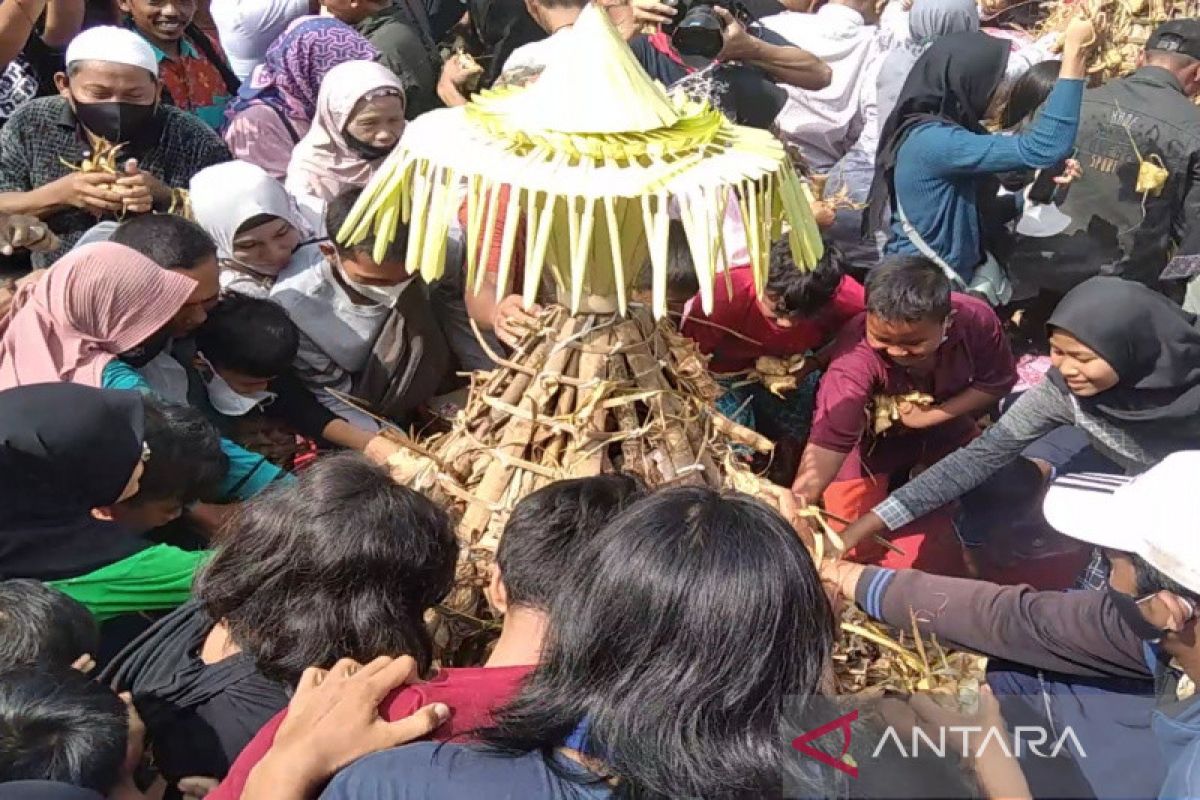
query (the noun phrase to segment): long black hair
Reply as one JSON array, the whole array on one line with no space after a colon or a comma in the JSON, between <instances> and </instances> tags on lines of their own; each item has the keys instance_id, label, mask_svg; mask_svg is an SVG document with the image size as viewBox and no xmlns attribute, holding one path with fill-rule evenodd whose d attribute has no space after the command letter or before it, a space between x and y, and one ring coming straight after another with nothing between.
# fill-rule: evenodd
<instances>
[{"instance_id":1,"label":"long black hair","mask_svg":"<svg viewBox=\"0 0 1200 800\"><path fill-rule=\"evenodd\" d=\"M213 620L224 620L235 643L253 655L265 676L293 683L308 665L329 667L339 658L350 657L365 663L378 655L411 655L425 672L432 662L432 642L422 615L452 587L458 547L447 513L423 496L394 482L387 473L357 453L327 456L300 475L296 485L273 490L246 504L232 526L227 539L199 578L196 594Z\"/></svg>"},{"instance_id":2,"label":"long black hair","mask_svg":"<svg viewBox=\"0 0 1200 800\"><path fill-rule=\"evenodd\" d=\"M618 797L658 798L687 797L719 798L777 796L787 745L778 728L785 694L814 694L830 655L833 636L832 614L815 566L793 529L777 513L750 497L687 487L664 490L635 504L614 518L587 546L553 602L543 662L511 704L497 713L493 728L479 732L485 743L510 753L554 750L578 729L585 730L581 742L571 744L603 764Z\"/></svg>"},{"instance_id":3,"label":"long black hair","mask_svg":"<svg viewBox=\"0 0 1200 800\"><path fill-rule=\"evenodd\" d=\"M1034 65L1013 82L999 118L1000 126L1004 129L1011 129L1030 121L1048 97L1057 82L1063 62L1056 60L1050 60Z\"/></svg>"}]
</instances>

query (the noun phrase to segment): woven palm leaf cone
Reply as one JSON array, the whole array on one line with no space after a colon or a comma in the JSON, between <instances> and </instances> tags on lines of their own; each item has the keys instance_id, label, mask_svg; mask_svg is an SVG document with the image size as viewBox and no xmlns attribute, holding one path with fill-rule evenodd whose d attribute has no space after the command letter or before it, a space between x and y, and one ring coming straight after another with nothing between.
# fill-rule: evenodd
<instances>
[{"instance_id":1,"label":"woven palm leaf cone","mask_svg":"<svg viewBox=\"0 0 1200 800\"><path fill-rule=\"evenodd\" d=\"M1097 42L1088 71L1090 80L1096 83L1129 74L1136 69L1138 59L1149 37L1158 24L1169 19L1200 16L1200 0L1077 0L1046 4L1047 13L1038 35L1065 31L1070 21L1081 8L1096 29Z\"/></svg>"},{"instance_id":2,"label":"woven palm leaf cone","mask_svg":"<svg viewBox=\"0 0 1200 800\"><path fill-rule=\"evenodd\" d=\"M431 281L442 273L448 231L466 197L467 285L478 291L485 277L478 255L502 231L497 290L507 292L517 252L523 250L523 282L515 288L530 306L548 283L563 305L550 305L521 343L493 372L474 374L466 407L448 431L398 455L391 464L395 478L458 510L463 551L457 587L436 620L436 637L446 661L472 661L493 630L481 592L508 514L519 499L555 480L623 469L640 474L653 486L688 482L725 486L734 442L768 450L770 442L718 415L712 405L720 391L708 374L706 360L663 319L665 315L668 226L673 213L681 220L700 281L702 305L711 310L714 291L725 290L722 227L730 203L736 203L746 229L750 258L760 292L765 282L771 241L786 235L800 269L813 267L823 252L811 215L809 188L800 182L778 140L763 131L735 126L708 105L669 95L647 76L602 10L589 5L574 25L572 58L549 65L532 86L486 90L465 107L433 111L412 122L337 236L351 244L374 232L378 251L387 247L401 221L408 225L407 267ZM646 266L653 271L651 308L629 303L630 286Z\"/></svg>"}]
</instances>

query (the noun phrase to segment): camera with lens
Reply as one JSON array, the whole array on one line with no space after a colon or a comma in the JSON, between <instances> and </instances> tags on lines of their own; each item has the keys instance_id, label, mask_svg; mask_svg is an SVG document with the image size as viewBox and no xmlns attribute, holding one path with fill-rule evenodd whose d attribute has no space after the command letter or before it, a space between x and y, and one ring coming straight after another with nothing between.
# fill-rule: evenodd
<instances>
[{"instance_id":1,"label":"camera with lens","mask_svg":"<svg viewBox=\"0 0 1200 800\"><path fill-rule=\"evenodd\" d=\"M677 9L674 19L670 24L663 26L663 31L670 34L672 45L683 56L698 56L708 59L715 58L724 45L723 31L724 24L713 8L718 5L726 9L737 19L748 26L755 19L746 6L738 0L722 0L718 3L711 0L663 0Z\"/></svg>"}]
</instances>

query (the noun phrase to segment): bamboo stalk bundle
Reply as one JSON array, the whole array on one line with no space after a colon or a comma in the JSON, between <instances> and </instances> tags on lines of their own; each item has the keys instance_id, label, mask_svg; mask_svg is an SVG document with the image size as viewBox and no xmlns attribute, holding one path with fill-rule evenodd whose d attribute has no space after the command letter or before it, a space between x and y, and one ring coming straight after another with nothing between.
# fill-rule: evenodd
<instances>
[{"instance_id":1,"label":"bamboo stalk bundle","mask_svg":"<svg viewBox=\"0 0 1200 800\"><path fill-rule=\"evenodd\" d=\"M1197 16L1200 12L1200 0L1061 0L1046 6L1048 10L1037 36L1063 31L1080 9L1092 22L1098 38L1087 73L1096 83L1129 74L1136 69L1138 59L1155 26L1169 19Z\"/></svg>"}]
</instances>

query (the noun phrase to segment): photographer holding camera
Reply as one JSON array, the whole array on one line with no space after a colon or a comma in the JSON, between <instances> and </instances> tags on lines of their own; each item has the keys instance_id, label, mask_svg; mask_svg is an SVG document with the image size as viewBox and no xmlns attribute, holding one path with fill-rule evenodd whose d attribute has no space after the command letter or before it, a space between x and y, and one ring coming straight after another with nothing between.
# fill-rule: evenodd
<instances>
[{"instance_id":1,"label":"photographer holding camera","mask_svg":"<svg viewBox=\"0 0 1200 800\"><path fill-rule=\"evenodd\" d=\"M811 53L791 45L770 43L748 32L744 20L750 19L750 14L737 0L717 0L730 5L734 11L708 0L679 0L677 7L638 0L612 0L602 3L627 40L642 66L653 77L669 87L699 68L717 61L722 73L721 80L730 84L736 107L731 114L736 122L767 128L787 99L776 83L814 90L829 85L830 69ZM525 0L527 10L540 27L549 34L548 38L517 48L505 63L503 73L518 69L537 70L560 58L571 58L571 28L588 0ZM676 32L670 37L660 33L651 38L636 33L644 25L668 20L667 30ZM672 42L684 42L683 48L677 49ZM672 24L677 16L681 23Z\"/></svg>"}]
</instances>

